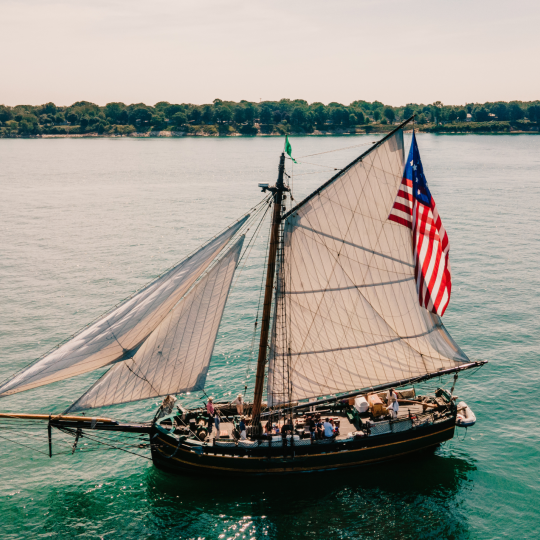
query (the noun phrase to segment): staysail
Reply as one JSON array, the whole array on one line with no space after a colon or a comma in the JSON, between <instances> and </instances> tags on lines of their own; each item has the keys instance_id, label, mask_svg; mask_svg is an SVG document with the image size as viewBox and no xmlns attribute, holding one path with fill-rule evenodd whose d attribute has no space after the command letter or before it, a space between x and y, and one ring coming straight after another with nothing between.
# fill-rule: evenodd
<instances>
[{"instance_id":1,"label":"staysail","mask_svg":"<svg viewBox=\"0 0 540 540\"><path fill-rule=\"evenodd\" d=\"M273 405L290 401L345 392L423 375L458 366L469 361L445 329L440 319L420 306L416 290L410 230L388 220L402 178L404 162L403 131L399 129L372 148L292 210L283 223L283 251L278 280L268 374L268 401Z\"/></svg>"},{"instance_id":2,"label":"staysail","mask_svg":"<svg viewBox=\"0 0 540 540\"><path fill-rule=\"evenodd\" d=\"M132 357L141 345L163 320L175 305L208 267L250 216L245 216L224 232L140 291L57 348L4 383L0 388L0 397L6 396L92 371L120 360Z\"/></svg>"},{"instance_id":3,"label":"staysail","mask_svg":"<svg viewBox=\"0 0 540 540\"><path fill-rule=\"evenodd\" d=\"M218 330L234 273L241 251L244 238L243 235L161 322L132 358L117 363L65 412L72 412L129 402L176 393L203 390Z\"/></svg>"}]
</instances>

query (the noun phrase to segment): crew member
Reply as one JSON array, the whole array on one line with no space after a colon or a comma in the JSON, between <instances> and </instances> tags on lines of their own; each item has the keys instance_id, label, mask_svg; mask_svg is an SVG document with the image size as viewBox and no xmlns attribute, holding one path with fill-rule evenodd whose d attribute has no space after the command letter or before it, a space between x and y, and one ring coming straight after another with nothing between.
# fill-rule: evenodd
<instances>
[{"instance_id":1,"label":"crew member","mask_svg":"<svg viewBox=\"0 0 540 540\"><path fill-rule=\"evenodd\" d=\"M206 405L206 409L208 414L208 421L207 425L209 434L213 433L212 432L214 421L215 413L215 409L213 405L213 397L209 397ZM217 425L218 431L218 435L219 433L219 429Z\"/></svg>"},{"instance_id":2,"label":"crew member","mask_svg":"<svg viewBox=\"0 0 540 540\"><path fill-rule=\"evenodd\" d=\"M242 394L238 394L237 398L231 403L231 405L235 405L237 410L237 414L239 415L243 415L244 407L243 396Z\"/></svg>"},{"instance_id":3,"label":"crew member","mask_svg":"<svg viewBox=\"0 0 540 540\"><path fill-rule=\"evenodd\" d=\"M244 417L242 416L239 424L240 438L242 440L246 440L246 425L244 419Z\"/></svg>"},{"instance_id":4,"label":"crew member","mask_svg":"<svg viewBox=\"0 0 540 540\"><path fill-rule=\"evenodd\" d=\"M399 409L398 398L397 393L392 388L387 391L387 410L392 415L392 419L396 419L398 414Z\"/></svg>"},{"instance_id":5,"label":"crew member","mask_svg":"<svg viewBox=\"0 0 540 540\"><path fill-rule=\"evenodd\" d=\"M215 413L215 409L213 405L213 397L209 397L207 402L206 407L208 414L212 416L213 417Z\"/></svg>"},{"instance_id":6,"label":"crew member","mask_svg":"<svg viewBox=\"0 0 540 540\"><path fill-rule=\"evenodd\" d=\"M326 419L323 425L325 438L332 438L334 435L334 428L330 422L330 418L326 418Z\"/></svg>"}]
</instances>

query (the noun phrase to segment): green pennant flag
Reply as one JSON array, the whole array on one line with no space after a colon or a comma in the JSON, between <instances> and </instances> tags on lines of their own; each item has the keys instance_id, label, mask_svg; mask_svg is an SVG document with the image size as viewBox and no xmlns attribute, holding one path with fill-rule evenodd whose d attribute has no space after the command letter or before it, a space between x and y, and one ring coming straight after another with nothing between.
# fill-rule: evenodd
<instances>
[{"instance_id":1,"label":"green pennant flag","mask_svg":"<svg viewBox=\"0 0 540 540\"><path fill-rule=\"evenodd\" d=\"M295 159L293 158L292 157L292 148L287 136L286 134L285 146L285 150L286 152L294 163L296 164L297 163Z\"/></svg>"}]
</instances>

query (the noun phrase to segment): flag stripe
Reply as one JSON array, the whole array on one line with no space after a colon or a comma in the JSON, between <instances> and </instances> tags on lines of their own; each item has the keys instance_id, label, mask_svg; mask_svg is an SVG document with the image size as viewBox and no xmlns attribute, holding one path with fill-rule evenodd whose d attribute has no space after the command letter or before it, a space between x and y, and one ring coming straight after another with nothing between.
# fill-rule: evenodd
<instances>
[{"instance_id":1,"label":"flag stripe","mask_svg":"<svg viewBox=\"0 0 540 540\"><path fill-rule=\"evenodd\" d=\"M413 140L401 183L388 219L412 230L412 246L415 263L415 278L420 305L426 309L442 317L449 303L451 294L451 279L449 257L449 241L434 201L427 187L414 134Z\"/></svg>"}]
</instances>

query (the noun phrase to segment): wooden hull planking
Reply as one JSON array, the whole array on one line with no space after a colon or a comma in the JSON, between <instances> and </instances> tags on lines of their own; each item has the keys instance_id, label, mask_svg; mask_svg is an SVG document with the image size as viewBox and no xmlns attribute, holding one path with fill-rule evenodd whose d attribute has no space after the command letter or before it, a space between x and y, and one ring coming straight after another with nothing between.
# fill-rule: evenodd
<instances>
[{"instance_id":1,"label":"wooden hull planking","mask_svg":"<svg viewBox=\"0 0 540 540\"><path fill-rule=\"evenodd\" d=\"M455 428L455 417L443 422L401 433L390 433L344 443L337 442L325 445L315 444L308 446L247 449L236 449L228 455L211 453L208 448L200 447L196 450L178 442L174 437L158 429L151 435L153 463L159 468L171 472L181 474L226 475L278 475L282 474L316 472L365 466L395 459L435 447L453 437Z\"/></svg>"}]
</instances>

